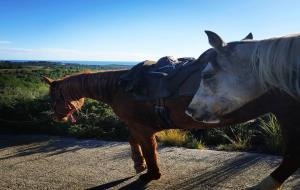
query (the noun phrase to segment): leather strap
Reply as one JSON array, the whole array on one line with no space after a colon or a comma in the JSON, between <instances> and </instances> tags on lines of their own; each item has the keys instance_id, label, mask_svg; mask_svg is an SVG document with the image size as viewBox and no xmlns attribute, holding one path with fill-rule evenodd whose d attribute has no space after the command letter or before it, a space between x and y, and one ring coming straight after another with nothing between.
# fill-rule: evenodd
<instances>
[{"instance_id":1,"label":"leather strap","mask_svg":"<svg viewBox=\"0 0 300 190\"><path fill-rule=\"evenodd\" d=\"M163 129L167 129L174 128L174 126L173 122L170 117L168 108L165 105L165 100L162 98L158 98L160 99L156 99L156 103L154 105L154 111L158 119L158 123L161 128Z\"/></svg>"}]
</instances>

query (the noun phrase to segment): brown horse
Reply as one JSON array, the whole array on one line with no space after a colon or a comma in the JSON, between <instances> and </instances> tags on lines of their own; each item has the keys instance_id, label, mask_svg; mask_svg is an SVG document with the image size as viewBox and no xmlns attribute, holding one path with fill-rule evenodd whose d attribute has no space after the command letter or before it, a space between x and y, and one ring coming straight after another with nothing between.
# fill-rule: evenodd
<instances>
[{"instance_id":1,"label":"brown horse","mask_svg":"<svg viewBox=\"0 0 300 190\"><path fill-rule=\"evenodd\" d=\"M92 98L106 103L111 106L115 113L126 123L130 133L129 142L131 146L132 156L136 172L139 173L148 168L147 174L140 175L142 180L147 181L155 179L159 179L161 175L159 170L157 158L155 133L165 129L157 120L157 116L154 112L153 106L153 102L136 101L132 94L124 92L118 85L119 77L128 70L122 70L120 71L109 71L94 73L84 73L69 76L60 80L52 80L46 77L43 78L50 86L50 94L53 108L56 119L66 121L70 118L72 118L71 114L76 110L80 109L83 104L85 98ZM210 125L196 122L185 114L185 110L189 103L192 97L182 97L171 99L166 99L166 107L168 107L170 112L170 117L174 124L174 128L184 129L201 128L208 128L224 126L224 124L231 124L246 121L268 112L273 111L280 110L281 106L265 106L258 110L257 107L261 105L267 105L262 102L268 102L272 105L271 97L274 97L274 95L267 94L235 113L225 117L221 125ZM274 178L278 180L285 177L286 172L291 166L283 162L281 166L275 171Z\"/></svg>"},{"instance_id":2,"label":"brown horse","mask_svg":"<svg viewBox=\"0 0 300 190\"><path fill-rule=\"evenodd\" d=\"M147 181L160 178L161 174L159 170L157 158L155 133L166 129L157 118L153 106L154 102L148 101L136 101L132 94L123 91L119 86L119 77L129 70L120 70L118 71L109 71L94 73L84 73L72 75L59 80L53 80L46 77L42 78L50 85L50 94L55 120L67 122L70 119L74 120L72 113L82 107L84 103L84 98L90 98L101 101L109 105L119 117L127 126L130 133L129 142L131 146L132 156L136 172L139 173L143 171L147 168L148 170L146 174L141 175L142 180ZM167 99L165 103L169 110L170 118L174 124L173 128L182 129L207 128L218 127L218 125L205 125L195 121L185 114L185 110L189 103L192 97L178 97L180 98ZM245 121L248 119L240 117L239 120Z\"/></svg>"},{"instance_id":3,"label":"brown horse","mask_svg":"<svg viewBox=\"0 0 300 190\"><path fill-rule=\"evenodd\" d=\"M52 102L52 107L54 111L55 120L62 121L66 121L69 119L74 119L72 113L82 107L84 102L84 98L90 98L101 101L109 105L119 117L127 126L130 133L129 142L131 146L132 156L136 172L139 173L143 171L147 168L148 170L146 174L141 175L142 180L147 181L160 178L161 174L159 170L157 158L155 133L165 129L158 120L153 107L153 102L136 101L132 94L124 92L119 86L119 77L129 70L120 70L118 71L109 71L94 73L85 73L68 76L60 80L54 80L44 77L44 79L50 86L50 94ZM184 129L201 128L208 127L208 125L203 125L200 123L196 122L184 113L185 110L190 101L191 97L181 97L179 98L166 100L165 104L170 111L170 117L174 124L174 128ZM209 127L215 127L218 125L210 125Z\"/></svg>"}]
</instances>

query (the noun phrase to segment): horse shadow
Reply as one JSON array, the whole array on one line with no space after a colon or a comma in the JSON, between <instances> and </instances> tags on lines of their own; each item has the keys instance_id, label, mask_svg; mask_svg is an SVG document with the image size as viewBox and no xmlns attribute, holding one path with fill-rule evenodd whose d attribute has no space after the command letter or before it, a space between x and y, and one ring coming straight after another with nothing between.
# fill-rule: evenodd
<instances>
[{"instance_id":1,"label":"horse shadow","mask_svg":"<svg viewBox=\"0 0 300 190\"><path fill-rule=\"evenodd\" d=\"M121 179L120 179L103 184L90 188L86 189L89 190L104 190L115 187L133 178L135 176L130 176L132 177L128 177ZM137 180L133 181L126 185L119 188L119 190L142 190L146 189L147 185L150 182L144 182L139 179L135 179Z\"/></svg>"},{"instance_id":2,"label":"horse shadow","mask_svg":"<svg viewBox=\"0 0 300 190\"><path fill-rule=\"evenodd\" d=\"M219 164L221 165L213 170L209 170L205 172L200 171L193 177L189 177L185 176L183 177L188 179L182 181L178 183L174 179L174 184L170 186L164 188L166 189L181 189L185 190L190 189L198 189L204 187L207 189L217 189L218 185L230 178L237 176L244 171L253 166L257 164L266 157L265 155L255 154L242 154L232 159L227 160ZM142 190L146 189L149 182L144 182L138 179L127 184L121 187L117 187L122 183L127 183L126 181L134 177L133 176L122 179L117 180L104 184L89 189L92 190L99 190L113 188L117 188L121 190L129 190L133 189L138 190ZM155 187L155 183L150 186L154 185Z\"/></svg>"},{"instance_id":3,"label":"horse shadow","mask_svg":"<svg viewBox=\"0 0 300 190\"><path fill-rule=\"evenodd\" d=\"M176 184L175 184L171 187L168 188L171 189L180 189L184 190L191 189L198 189L201 187L207 189L218 189L218 185L222 183L228 179L237 176L249 168L252 167L257 164L265 157L264 155L252 154L243 154L231 159L223 162L216 168L212 170L205 172L204 173L200 171L197 175L197 172L193 177Z\"/></svg>"}]
</instances>

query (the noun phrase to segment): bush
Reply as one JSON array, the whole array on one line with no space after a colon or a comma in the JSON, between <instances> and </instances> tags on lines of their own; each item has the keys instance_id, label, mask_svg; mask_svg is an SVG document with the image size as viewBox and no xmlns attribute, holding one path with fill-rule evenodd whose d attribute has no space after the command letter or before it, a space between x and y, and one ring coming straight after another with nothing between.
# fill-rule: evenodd
<instances>
[{"instance_id":1,"label":"bush","mask_svg":"<svg viewBox=\"0 0 300 190\"><path fill-rule=\"evenodd\" d=\"M243 124L239 124L227 127L223 129L215 129L217 133L218 133L224 138L227 140L227 143L222 144L224 143L218 145L217 149L220 150L225 150L229 151L236 150L247 150L251 148L251 139L253 138L254 134L252 129L251 128L249 123L241 123Z\"/></svg>"},{"instance_id":2,"label":"bush","mask_svg":"<svg viewBox=\"0 0 300 190\"><path fill-rule=\"evenodd\" d=\"M66 123L64 124L52 122L51 117L50 101L48 95L48 90L49 86L41 81L41 76L44 75L54 78L60 78L64 75L79 71L85 69L90 66L65 66L47 63L43 63L40 65L33 65L39 63L21 63L6 63L0 64L0 68L6 68L10 69L9 72L2 72L6 69L0 69L0 96L0 120L1 132L6 131L17 133L21 132L30 133L47 133L59 135L70 135L84 138L91 137L119 140L125 140L128 136L128 131L124 125L107 105L97 101L87 99L81 111L75 114L78 118L78 123L76 124ZM92 67L98 68L96 65Z\"/></svg>"},{"instance_id":3,"label":"bush","mask_svg":"<svg viewBox=\"0 0 300 190\"><path fill-rule=\"evenodd\" d=\"M271 152L272 153L278 153L282 151L282 148L283 144L281 132L280 127L276 118L273 114L269 114L267 117L259 119L261 132L264 138L265 143L267 150Z\"/></svg>"}]
</instances>

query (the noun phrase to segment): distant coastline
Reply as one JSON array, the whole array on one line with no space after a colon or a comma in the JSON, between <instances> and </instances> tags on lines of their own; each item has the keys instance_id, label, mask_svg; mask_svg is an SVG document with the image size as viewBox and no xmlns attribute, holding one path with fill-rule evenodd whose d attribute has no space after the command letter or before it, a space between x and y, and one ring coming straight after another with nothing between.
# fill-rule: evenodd
<instances>
[{"instance_id":1,"label":"distant coastline","mask_svg":"<svg viewBox=\"0 0 300 190\"><path fill-rule=\"evenodd\" d=\"M87 65L97 65L101 66L110 65L119 65L128 66L132 66L138 63L139 62L127 61L75 61L57 60L0 60L0 62L6 61L15 62L48 62L64 64L70 64Z\"/></svg>"}]
</instances>

